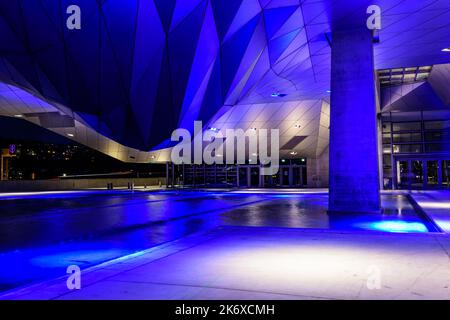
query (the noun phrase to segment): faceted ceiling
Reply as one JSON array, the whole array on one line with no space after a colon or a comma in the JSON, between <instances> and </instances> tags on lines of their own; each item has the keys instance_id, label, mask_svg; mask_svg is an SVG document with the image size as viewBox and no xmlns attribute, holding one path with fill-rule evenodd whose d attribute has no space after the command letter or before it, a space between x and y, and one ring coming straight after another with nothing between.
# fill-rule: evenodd
<instances>
[{"instance_id":1,"label":"faceted ceiling","mask_svg":"<svg viewBox=\"0 0 450 320\"><path fill-rule=\"evenodd\" d=\"M380 1L350 0L132 0L19 0L0 2L0 82L20 88L77 119L100 134L122 145L144 151L161 149L176 127L191 128L193 120L202 120L206 123L217 120L231 108L273 102L319 100L327 98L330 82L330 31L342 21L365 16L368 4L378 4L382 9L382 27L379 44L375 45L375 62L378 69L450 63L450 54L441 50L450 46L450 0L384 0ZM65 23L68 16L65 9L74 3L81 8L81 30L68 30Z\"/></svg>"}]
</instances>

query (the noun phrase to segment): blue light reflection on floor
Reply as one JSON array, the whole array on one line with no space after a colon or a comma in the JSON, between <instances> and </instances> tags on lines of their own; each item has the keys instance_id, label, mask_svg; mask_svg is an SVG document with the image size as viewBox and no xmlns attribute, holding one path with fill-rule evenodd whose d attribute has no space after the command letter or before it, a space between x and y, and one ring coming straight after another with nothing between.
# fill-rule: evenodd
<instances>
[{"instance_id":1,"label":"blue light reflection on floor","mask_svg":"<svg viewBox=\"0 0 450 320\"><path fill-rule=\"evenodd\" d=\"M388 221L381 221L361 223L357 223L353 224L354 227L362 229L378 231L394 233L424 233L429 232L426 226L422 223L418 222L396 221L392 221L386 220Z\"/></svg>"},{"instance_id":2,"label":"blue light reflection on floor","mask_svg":"<svg viewBox=\"0 0 450 320\"><path fill-rule=\"evenodd\" d=\"M276 198L284 198L286 199L297 198L300 196L296 194L272 194L274 195L269 195L269 197Z\"/></svg>"},{"instance_id":3,"label":"blue light reflection on floor","mask_svg":"<svg viewBox=\"0 0 450 320\"><path fill-rule=\"evenodd\" d=\"M76 264L84 268L140 251L165 242L174 240L196 232L201 232L223 225L262 227L317 228L344 230L368 230L386 232L428 232L427 228L404 197L383 196L384 215L346 216L332 217L327 214L327 194L265 194L188 191L150 192L95 192L32 194L24 197L0 198L1 202L9 204L3 208L19 208L18 218L14 220L16 212L9 216L8 220L0 219L0 291L30 283L64 275L68 265ZM34 209L23 218L20 214L20 210L28 211Z\"/></svg>"},{"instance_id":4,"label":"blue light reflection on floor","mask_svg":"<svg viewBox=\"0 0 450 320\"><path fill-rule=\"evenodd\" d=\"M98 264L111 259L129 254L134 252L121 248L112 248L105 243L85 242L80 243L76 243L22 250L0 254L0 290L7 290L16 287L64 275L68 266L72 265L76 265L83 269L90 266Z\"/></svg>"}]
</instances>

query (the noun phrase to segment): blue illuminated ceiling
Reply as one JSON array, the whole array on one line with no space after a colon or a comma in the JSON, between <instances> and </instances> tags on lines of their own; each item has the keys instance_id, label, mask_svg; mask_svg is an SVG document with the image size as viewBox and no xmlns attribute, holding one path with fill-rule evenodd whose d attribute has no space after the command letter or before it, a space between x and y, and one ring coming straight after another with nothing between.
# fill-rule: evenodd
<instances>
[{"instance_id":1,"label":"blue illuminated ceiling","mask_svg":"<svg viewBox=\"0 0 450 320\"><path fill-rule=\"evenodd\" d=\"M229 106L274 102L273 92L281 94L276 101L303 100L320 100L328 95L330 76L330 47L325 35L335 26L357 17L364 18L368 4L379 4L383 11L381 42L374 48L377 69L450 63L450 54L440 50L450 46L450 0L385 0L377 1L355 0L339 1L323 0L98 0L0 1L0 81L20 87L47 100L67 107L98 132L126 146L146 151L154 148L167 139L175 127L192 127L192 121L198 119L208 122ZM67 6L78 4L82 11L82 30L68 30L65 23Z\"/></svg>"}]
</instances>

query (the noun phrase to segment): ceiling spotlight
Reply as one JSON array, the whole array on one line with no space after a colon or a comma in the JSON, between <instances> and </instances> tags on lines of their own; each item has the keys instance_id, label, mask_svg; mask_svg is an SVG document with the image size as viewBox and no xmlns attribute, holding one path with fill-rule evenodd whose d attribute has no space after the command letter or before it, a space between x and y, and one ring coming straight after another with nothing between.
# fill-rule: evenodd
<instances>
[{"instance_id":1,"label":"ceiling spotlight","mask_svg":"<svg viewBox=\"0 0 450 320\"><path fill-rule=\"evenodd\" d=\"M299 124L295 124L294 128L295 127L296 128L300 128L302 126Z\"/></svg>"},{"instance_id":2,"label":"ceiling spotlight","mask_svg":"<svg viewBox=\"0 0 450 320\"><path fill-rule=\"evenodd\" d=\"M67 133L67 136L72 137L74 137L74 134L70 133Z\"/></svg>"},{"instance_id":3,"label":"ceiling spotlight","mask_svg":"<svg viewBox=\"0 0 450 320\"><path fill-rule=\"evenodd\" d=\"M215 127L211 127L207 129L209 129L209 130L214 132L218 132L221 130Z\"/></svg>"},{"instance_id":4,"label":"ceiling spotlight","mask_svg":"<svg viewBox=\"0 0 450 320\"><path fill-rule=\"evenodd\" d=\"M13 116L17 118L21 118L24 116L20 114L16 114L16 115Z\"/></svg>"},{"instance_id":5,"label":"ceiling spotlight","mask_svg":"<svg viewBox=\"0 0 450 320\"><path fill-rule=\"evenodd\" d=\"M446 52L450 52L450 47L446 48L445 48L441 51Z\"/></svg>"},{"instance_id":6,"label":"ceiling spotlight","mask_svg":"<svg viewBox=\"0 0 450 320\"><path fill-rule=\"evenodd\" d=\"M298 152L293 151L289 153L291 154L289 155L293 155L294 156L298 154Z\"/></svg>"},{"instance_id":7,"label":"ceiling spotlight","mask_svg":"<svg viewBox=\"0 0 450 320\"><path fill-rule=\"evenodd\" d=\"M287 94L279 93L280 92L275 92L271 94L271 97L277 98L281 98L287 96Z\"/></svg>"},{"instance_id":8,"label":"ceiling spotlight","mask_svg":"<svg viewBox=\"0 0 450 320\"><path fill-rule=\"evenodd\" d=\"M330 94L332 91L330 90L326 90L326 93Z\"/></svg>"}]
</instances>

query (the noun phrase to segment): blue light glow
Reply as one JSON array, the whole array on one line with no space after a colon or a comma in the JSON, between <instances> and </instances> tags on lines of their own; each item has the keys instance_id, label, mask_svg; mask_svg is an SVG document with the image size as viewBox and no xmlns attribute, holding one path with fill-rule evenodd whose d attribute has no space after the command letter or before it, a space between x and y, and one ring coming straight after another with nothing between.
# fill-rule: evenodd
<instances>
[{"instance_id":1,"label":"blue light glow","mask_svg":"<svg viewBox=\"0 0 450 320\"><path fill-rule=\"evenodd\" d=\"M41 255L30 259L30 264L41 267L48 268L55 268L59 267L63 268L75 263L82 264L93 264L105 261L111 259L111 257L120 257L129 253L129 250L113 249L104 249L94 248L89 250L72 250L64 252L53 252L49 254L45 255Z\"/></svg>"},{"instance_id":2,"label":"blue light glow","mask_svg":"<svg viewBox=\"0 0 450 320\"><path fill-rule=\"evenodd\" d=\"M424 233L429 232L424 224L417 222L393 221L378 221L376 222L362 223L358 223L353 226L357 227L361 227L360 228L373 230L385 232L400 233Z\"/></svg>"},{"instance_id":3,"label":"blue light glow","mask_svg":"<svg viewBox=\"0 0 450 320\"><path fill-rule=\"evenodd\" d=\"M270 195L270 197L275 198L299 198L299 195L295 194L292 195L288 194L272 194L274 195Z\"/></svg>"}]
</instances>

